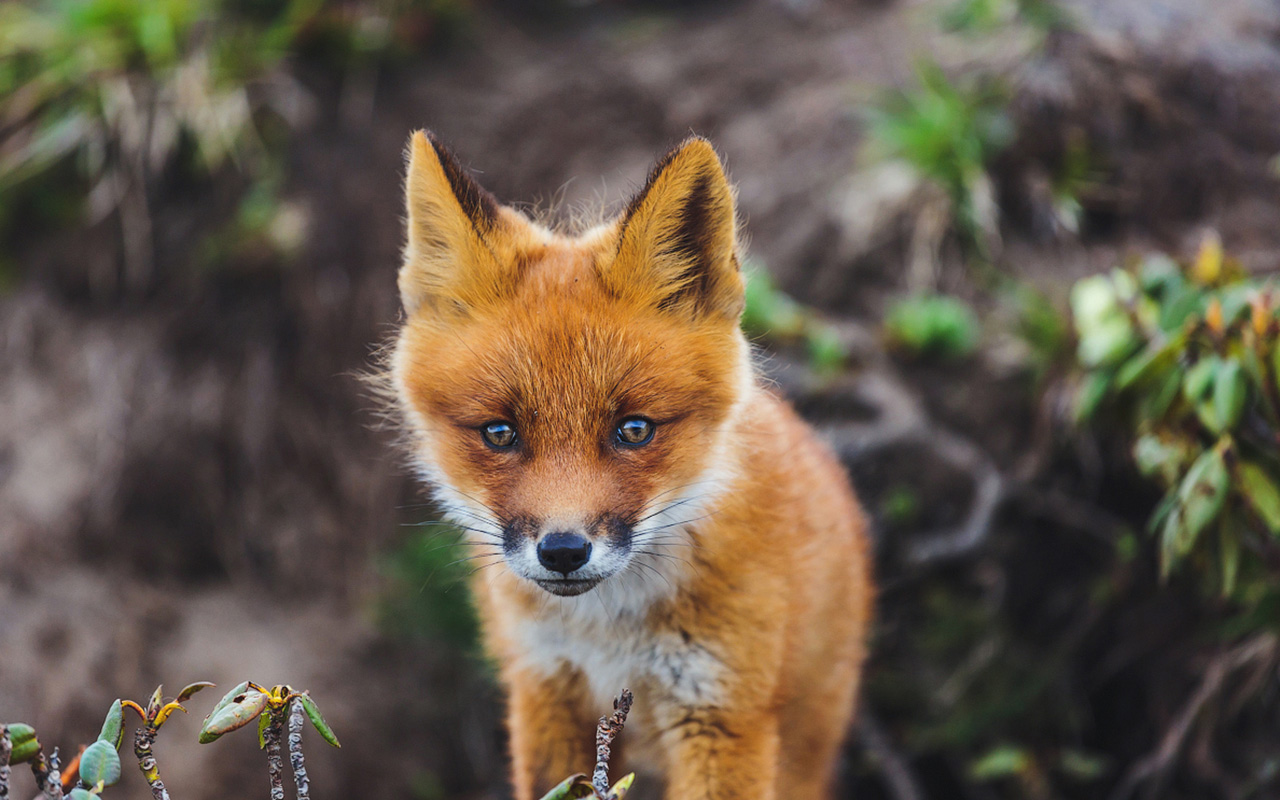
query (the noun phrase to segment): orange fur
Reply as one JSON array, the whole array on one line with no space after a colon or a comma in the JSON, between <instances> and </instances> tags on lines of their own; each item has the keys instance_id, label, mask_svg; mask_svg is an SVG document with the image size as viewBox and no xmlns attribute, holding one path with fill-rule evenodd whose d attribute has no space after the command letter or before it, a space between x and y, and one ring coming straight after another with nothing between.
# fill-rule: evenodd
<instances>
[{"instance_id":1,"label":"orange fur","mask_svg":"<svg viewBox=\"0 0 1280 800\"><path fill-rule=\"evenodd\" d=\"M618 219L572 238L543 228L485 194L437 141L419 132L411 141L407 184L408 240L399 284L408 317L393 350L393 377L416 459L449 517L471 531L472 542L494 565L478 572L474 587L486 639L507 688L516 798L531 800L563 777L591 768L593 720L625 684L636 692L636 710L624 736L629 760L663 774L672 798L817 798L825 796L856 695L873 596L864 520L838 462L786 405L757 383L738 321L743 302L733 194L715 152L705 140L693 138L659 162L645 187ZM575 596L555 596L562 583L536 556L537 542L559 530L575 531L594 545L581 582L595 587ZM619 421L637 415L655 423L652 441L633 448L614 438ZM480 429L495 420L513 425L518 439L505 449L486 444Z\"/></svg>"}]
</instances>

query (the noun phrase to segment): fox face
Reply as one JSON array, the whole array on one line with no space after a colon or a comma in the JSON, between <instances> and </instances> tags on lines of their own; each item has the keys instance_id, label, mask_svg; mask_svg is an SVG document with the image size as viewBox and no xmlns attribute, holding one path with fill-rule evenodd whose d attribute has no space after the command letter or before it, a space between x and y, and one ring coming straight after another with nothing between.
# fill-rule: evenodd
<instances>
[{"instance_id":1,"label":"fox face","mask_svg":"<svg viewBox=\"0 0 1280 800\"><path fill-rule=\"evenodd\" d=\"M727 446L736 434L734 411L752 385L749 350L738 324L743 302L733 195L718 158L706 140L690 139L661 160L619 218L573 237L550 231L500 203L478 185L434 137L419 132L411 139L406 193L408 238L398 284L407 316L392 353L392 372L398 402L407 421L414 459L448 517L520 580L558 596L582 594L607 581L655 573L669 584L684 526L696 521L736 471Z\"/></svg>"}]
</instances>

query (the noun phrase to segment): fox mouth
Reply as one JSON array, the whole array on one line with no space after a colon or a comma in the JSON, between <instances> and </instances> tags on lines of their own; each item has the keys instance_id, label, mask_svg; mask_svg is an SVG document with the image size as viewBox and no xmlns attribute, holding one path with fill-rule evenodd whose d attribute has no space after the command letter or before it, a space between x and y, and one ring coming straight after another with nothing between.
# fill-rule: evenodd
<instances>
[{"instance_id":1,"label":"fox mouth","mask_svg":"<svg viewBox=\"0 0 1280 800\"><path fill-rule=\"evenodd\" d=\"M592 589L601 582L602 578L580 579L561 578L563 579L535 579L536 583L542 588L552 594L563 597L580 595Z\"/></svg>"}]
</instances>

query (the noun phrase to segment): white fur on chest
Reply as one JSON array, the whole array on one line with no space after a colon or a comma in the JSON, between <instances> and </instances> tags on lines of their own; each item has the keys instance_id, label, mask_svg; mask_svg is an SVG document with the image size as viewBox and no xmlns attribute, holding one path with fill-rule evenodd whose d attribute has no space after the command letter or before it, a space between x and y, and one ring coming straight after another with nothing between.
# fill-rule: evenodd
<instances>
[{"instance_id":1,"label":"white fur on chest","mask_svg":"<svg viewBox=\"0 0 1280 800\"><path fill-rule=\"evenodd\" d=\"M648 629L639 618L627 615L601 625L585 624L579 616L567 610L562 618L553 601L539 618L527 621L519 627L518 637L523 651L519 657L532 669L551 676L569 667L579 669L587 679L594 704L604 714L622 688L652 687L662 700L680 705L715 705L722 695L724 664L711 651L677 631ZM586 598L567 598L572 603Z\"/></svg>"}]
</instances>

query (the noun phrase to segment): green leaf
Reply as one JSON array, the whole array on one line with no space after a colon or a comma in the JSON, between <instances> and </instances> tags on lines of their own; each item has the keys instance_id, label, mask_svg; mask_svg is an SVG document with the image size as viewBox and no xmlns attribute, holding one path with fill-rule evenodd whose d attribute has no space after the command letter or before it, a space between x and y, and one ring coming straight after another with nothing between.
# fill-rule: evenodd
<instances>
[{"instance_id":1,"label":"green leaf","mask_svg":"<svg viewBox=\"0 0 1280 800\"><path fill-rule=\"evenodd\" d=\"M1099 755L1076 749L1066 749L1060 754L1058 767L1063 773L1073 779L1084 782L1093 781L1103 776L1107 770L1107 764L1105 758Z\"/></svg>"},{"instance_id":2,"label":"green leaf","mask_svg":"<svg viewBox=\"0 0 1280 800\"><path fill-rule=\"evenodd\" d=\"M806 342L809 359L815 371L826 374L837 372L844 363L848 355L847 349L833 330L826 326L814 323L807 335Z\"/></svg>"},{"instance_id":3,"label":"green leaf","mask_svg":"<svg viewBox=\"0 0 1280 800\"><path fill-rule=\"evenodd\" d=\"M1210 356L1199 361L1187 371L1183 383L1183 394L1190 403L1197 403L1205 397L1214 383L1216 373L1221 364L1221 360L1215 356Z\"/></svg>"},{"instance_id":4,"label":"green leaf","mask_svg":"<svg viewBox=\"0 0 1280 800\"><path fill-rule=\"evenodd\" d=\"M190 698L191 696L205 688L211 688L216 687L214 683L206 681L200 681L188 685L181 690L176 698L176 702L181 703Z\"/></svg>"},{"instance_id":5,"label":"green leaf","mask_svg":"<svg viewBox=\"0 0 1280 800\"><path fill-rule=\"evenodd\" d=\"M1231 528L1225 516L1219 527L1219 555L1221 570L1221 596L1228 599L1234 592L1239 571L1240 551L1240 544L1238 536Z\"/></svg>"},{"instance_id":6,"label":"green leaf","mask_svg":"<svg viewBox=\"0 0 1280 800\"><path fill-rule=\"evenodd\" d=\"M98 740L110 742L114 748L118 750L122 743L124 734L123 723L122 703L120 699L116 699L111 705L104 721Z\"/></svg>"},{"instance_id":7,"label":"green leaf","mask_svg":"<svg viewBox=\"0 0 1280 800\"><path fill-rule=\"evenodd\" d=\"M306 715L316 730L326 742L335 747L341 746L336 736L322 716L317 706L307 693L302 693L293 701L300 703Z\"/></svg>"},{"instance_id":8,"label":"green leaf","mask_svg":"<svg viewBox=\"0 0 1280 800\"><path fill-rule=\"evenodd\" d=\"M271 721L271 716L269 712L259 714L257 730L258 740L260 749L265 749L265 733Z\"/></svg>"},{"instance_id":9,"label":"green leaf","mask_svg":"<svg viewBox=\"0 0 1280 800\"><path fill-rule=\"evenodd\" d=\"M204 721L205 725L216 714L224 708L232 703L234 699L248 691L248 681L241 683L234 687L221 698L211 711Z\"/></svg>"},{"instance_id":10,"label":"green leaf","mask_svg":"<svg viewBox=\"0 0 1280 800\"><path fill-rule=\"evenodd\" d=\"M578 800L595 796L594 788L586 775L578 774L567 778L545 795L541 800Z\"/></svg>"},{"instance_id":11,"label":"green leaf","mask_svg":"<svg viewBox=\"0 0 1280 800\"><path fill-rule=\"evenodd\" d=\"M1177 397L1182 383L1182 377L1180 369L1175 366L1168 371L1162 379L1158 389L1143 395L1139 403L1139 413L1145 418L1151 420L1158 420L1164 417Z\"/></svg>"},{"instance_id":12,"label":"green leaf","mask_svg":"<svg viewBox=\"0 0 1280 800\"><path fill-rule=\"evenodd\" d=\"M1122 360L1132 352L1137 342L1133 326L1127 315L1118 314L1093 324L1080 338L1077 350L1078 359L1086 366L1093 367L1113 365Z\"/></svg>"},{"instance_id":13,"label":"green leaf","mask_svg":"<svg viewBox=\"0 0 1280 800\"><path fill-rule=\"evenodd\" d=\"M1216 432L1220 433L1234 429L1239 421L1248 397L1248 387L1245 374L1239 362L1234 360L1227 360L1217 372L1214 383L1213 404L1216 418L1221 427Z\"/></svg>"},{"instance_id":14,"label":"green leaf","mask_svg":"<svg viewBox=\"0 0 1280 800\"><path fill-rule=\"evenodd\" d=\"M1086 336L1090 328L1122 311L1113 282L1103 275L1095 275L1077 281L1071 289L1069 301L1079 336Z\"/></svg>"},{"instance_id":15,"label":"green leaf","mask_svg":"<svg viewBox=\"0 0 1280 800\"><path fill-rule=\"evenodd\" d=\"M1117 389L1122 391L1135 383L1144 382L1175 362L1182 342L1178 336L1157 346L1153 345L1126 361L1116 373L1115 384Z\"/></svg>"},{"instance_id":16,"label":"green leaf","mask_svg":"<svg viewBox=\"0 0 1280 800\"><path fill-rule=\"evenodd\" d=\"M617 800L622 800L633 784L635 777L635 773L629 773L614 784L611 788L608 796Z\"/></svg>"},{"instance_id":17,"label":"green leaf","mask_svg":"<svg viewBox=\"0 0 1280 800\"><path fill-rule=\"evenodd\" d=\"M1074 416L1077 423L1087 422L1095 413L1110 389L1110 375L1104 372L1096 372L1087 376L1076 392L1074 400Z\"/></svg>"},{"instance_id":18,"label":"green leaf","mask_svg":"<svg viewBox=\"0 0 1280 800\"><path fill-rule=\"evenodd\" d=\"M32 727L22 723L10 723L8 726L11 743L10 764L17 764L23 763L34 757L40 751L41 746Z\"/></svg>"},{"instance_id":19,"label":"green leaf","mask_svg":"<svg viewBox=\"0 0 1280 800\"><path fill-rule=\"evenodd\" d=\"M1271 353L1272 369L1272 374L1275 380L1277 390L1280 390L1280 344L1273 344Z\"/></svg>"},{"instance_id":20,"label":"green leaf","mask_svg":"<svg viewBox=\"0 0 1280 800\"><path fill-rule=\"evenodd\" d=\"M69 796L70 800L95 800L95 795L84 788L76 787L71 790L68 796Z\"/></svg>"},{"instance_id":21,"label":"green leaf","mask_svg":"<svg viewBox=\"0 0 1280 800\"><path fill-rule=\"evenodd\" d=\"M1182 507L1175 502L1164 519L1164 523L1160 535L1159 559L1161 580L1166 580L1172 572L1173 568L1179 560L1178 545L1182 528ZM1177 495L1172 495L1175 500Z\"/></svg>"},{"instance_id":22,"label":"green leaf","mask_svg":"<svg viewBox=\"0 0 1280 800\"><path fill-rule=\"evenodd\" d=\"M1025 749L1012 746L999 746L987 753L970 766L969 774L975 781L987 781L1021 774L1032 766L1032 759Z\"/></svg>"},{"instance_id":23,"label":"green leaf","mask_svg":"<svg viewBox=\"0 0 1280 800\"><path fill-rule=\"evenodd\" d=\"M1166 485L1174 484L1181 473L1185 456L1185 448L1175 443L1169 443L1154 434L1144 434L1138 438L1133 447L1134 460L1140 472L1149 477L1160 476Z\"/></svg>"},{"instance_id":24,"label":"green leaf","mask_svg":"<svg viewBox=\"0 0 1280 800\"><path fill-rule=\"evenodd\" d=\"M112 741L98 740L88 746L81 756L79 764L80 779L88 785L95 785L100 782L107 786L115 784L119 780L121 773L121 762L118 753Z\"/></svg>"},{"instance_id":25,"label":"green leaf","mask_svg":"<svg viewBox=\"0 0 1280 800\"><path fill-rule=\"evenodd\" d=\"M162 683L155 688L147 707L148 716L153 715L163 704Z\"/></svg>"},{"instance_id":26,"label":"green leaf","mask_svg":"<svg viewBox=\"0 0 1280 800\"><path fill-rule=\"evenodd\" d=\"M969 356L977 349L981 336L981 326L977 316L964 301L954 297L932 294L918 294L898 300L889 309L884 320L884 330L890 342L914 355L939 357L945 359L960 359Z\"/></svg>"},{"instance_id":27,"label":"green leaf","mask_svg":"<svg viewBox=\"0 0 1280 800\"><path fill-rule=\"evenodd\" d=\"M253 689L249 689L242 694L233 696L230 702L211 713L202 726L199 736L200 743L210 743L223 735L246 725L255 720L266 708L268 701L268 695Z\"/></svg>"},{"instance_id":28,"label":"green leaf","mask_svg":"<svg viewBox=\"0 0 1280 800\"><path fill-rule=\"evenodd\" d=\"M1182 511L1183 525L1177 545L1177 552L1179 556L1189 553L1199 535L1209 523L1216 519L1223 507L1229 484L1229 476L1221 447L1216 447L1203 453L1190 468L1179 490Z\"/></svg>"},{"instance_id":29,"label":"green leaf","mask_svg":"<svg viewBox=\"0 0 1280 800\"><path fill-rule=\"evenodd\" d=\"M1272 534L1280 535L1280 489L1263 468L1254 462L1242 460L1238 462L1236 470L1241 492L1248 503L1262 520Z\"/></svg>"}]
</instances>

